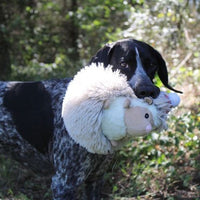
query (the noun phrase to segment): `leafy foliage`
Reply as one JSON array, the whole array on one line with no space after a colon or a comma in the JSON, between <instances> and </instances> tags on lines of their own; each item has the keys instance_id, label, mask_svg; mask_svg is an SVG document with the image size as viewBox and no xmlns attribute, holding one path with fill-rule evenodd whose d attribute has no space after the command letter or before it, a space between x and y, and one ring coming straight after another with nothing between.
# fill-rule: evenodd
<instances>
[{"instance_id":1,"label":"leafy foliage","mask_svg":"<svg viewBox=\"0 0 200 200\"><path fill-rule=\"evenodd\" d=\"M16 1L12 0L8 2L4 0L0 3L2 12L1 16L5 16L0 22L1 23L0 30L5 36L4 43L9 48L11 64L17 67L20 66L27 69L21 71L23 75L26 71L27 77L31 78L31 73L41 73L36 71L34 72L32 67L37 61L39 66L40 63L51 64L55 63L57 59L61 58L64 62L64 65L56 67L75 73L77 68L85 65L101 46L111 40L113 41L117 39L116 33L121 31L127 18L126 11L130 6L126 5L123 0L102 1L98 2L92 0L84 2L84 1L73 0L43 1L32 0L28 1ZM16 72L20 77L21 70L17 73L14 67L12 67L12 73L10 79L15 78ZM56 77L60 77L60 73L58 73ZM32 79L34 79L34 74L33 75Z\"/></svg>"}]
</instances>

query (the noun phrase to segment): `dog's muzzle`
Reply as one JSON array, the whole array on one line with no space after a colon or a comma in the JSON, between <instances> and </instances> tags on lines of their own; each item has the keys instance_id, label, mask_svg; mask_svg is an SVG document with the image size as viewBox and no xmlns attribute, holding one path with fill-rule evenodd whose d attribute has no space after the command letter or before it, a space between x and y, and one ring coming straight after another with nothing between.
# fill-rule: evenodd
<instances>
[{"instance_id":1,"label":"dog's muzzle","mask_svg":"<svg viewBox=\"0 0 200 200\"><path fill-rule=\"evenodd\" d=\"M142 98L149 97L155 98L159 95L160 91L160 90L157 86L153 85L150 81L147 82L139 81L134 84L134 86L130 81L129 83L135 94L138 98Z\"/></svg>"}]
</instances>

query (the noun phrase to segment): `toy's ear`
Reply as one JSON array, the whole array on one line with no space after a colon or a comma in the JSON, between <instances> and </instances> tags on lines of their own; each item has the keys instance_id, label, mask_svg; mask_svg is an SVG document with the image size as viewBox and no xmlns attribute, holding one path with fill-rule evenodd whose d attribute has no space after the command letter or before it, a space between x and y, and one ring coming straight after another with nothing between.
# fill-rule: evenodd
<instances>
[{"instance_id":1,"label":"toy's ear","mask_svg":"<svg viewBox=\"0 0 200 200\"><path fill-rule=\"evenodd\" d=\"M131 100L128 98L126 98L124 102L124 106L123 104L124 108L130 108L131 104Z\"/></svg>"},{"instance_id":2,"label":"toy's ear","mask_svg":"<svg viewBox=\"0 0 200 200\"><path fill-rule=\"evenodd\" d=\"M104 109L108 109L110 106L111 100L105 100L104 103L103 107Z\"/></svg>"},{"instance_id":3,"label":"toy's ear","mask_svg":"<svg viewBox=\"0 0 200 200\"><path fill-rule=\"evenodd\" d=\"M145 102L150 105L154 104L153 103L153 99L150 97L146 97L144 98L144 102Z\"/></svg>"}]
</instances>

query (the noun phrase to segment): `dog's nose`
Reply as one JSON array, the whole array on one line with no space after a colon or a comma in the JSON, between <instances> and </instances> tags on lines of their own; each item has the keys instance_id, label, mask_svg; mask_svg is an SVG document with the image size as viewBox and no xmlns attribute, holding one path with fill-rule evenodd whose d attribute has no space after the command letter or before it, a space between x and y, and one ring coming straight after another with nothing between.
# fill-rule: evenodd
<instances>
[{"instance_id":1,"label":"dog's nose","mask_svg":"<svg viewBox=\"0 0 200 200\"><path fill-rule=\"evenodd\" d=\"M155 98L159 95L160 91L161 90L157 87L153 85L141 85L143 86L139 86L135 88L134 87L134 91L137 97L139 98L150 97Z\"/></svg>"}]
</instances>

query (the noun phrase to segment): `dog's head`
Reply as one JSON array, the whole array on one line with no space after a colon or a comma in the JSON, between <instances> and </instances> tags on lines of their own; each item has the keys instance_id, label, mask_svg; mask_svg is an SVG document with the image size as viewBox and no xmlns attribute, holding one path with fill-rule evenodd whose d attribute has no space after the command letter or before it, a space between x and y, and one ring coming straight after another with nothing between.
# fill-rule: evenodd
<instances>
[{"instance_id":1,"label":"dog's head","mask_svg":"<svg viewBox=\"0 0 200 200\"><path fill-rule=\"evenodd\" d=\"M159 95L160 91L158 87L154 85L153 80L157 71L159 77L163 84L165 86L169 89L179 93L182 93L174 89L168 84L168 75L167 68L165 62L159 52L149 45L143 42L132 39L124 39L111 44L107 44L97 52L95 56L91 59L90 63L94 62L95 63L102 63L106 66L111 65L113 66L113 70L120 70L121 73L125 74L129 83L137 96L137 97L142 98L150 96L155 98Z\"/></svg>"}]
</instances>

